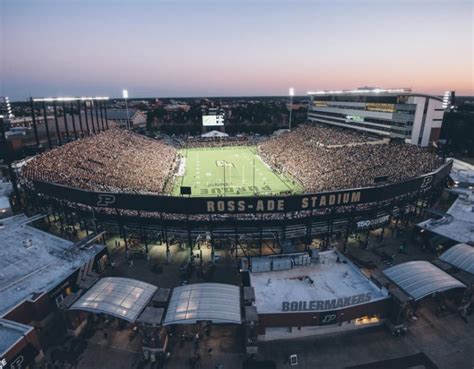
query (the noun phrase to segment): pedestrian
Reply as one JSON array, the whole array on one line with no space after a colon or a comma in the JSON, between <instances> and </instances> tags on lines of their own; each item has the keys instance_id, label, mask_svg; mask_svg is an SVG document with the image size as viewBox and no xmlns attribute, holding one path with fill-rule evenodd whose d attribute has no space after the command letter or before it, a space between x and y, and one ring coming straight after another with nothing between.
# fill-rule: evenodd
<instances>
[{"instance_id":1,"label":"pedestrian","mask_svg":"<svg viewBox=\"0 0 474 369\"><path fill-rule=\"evenodd\" d=\"M207 351L209 356L212 356L212 353L213 349L211 348L210 347Z\"/></svg>"}]
</instances>

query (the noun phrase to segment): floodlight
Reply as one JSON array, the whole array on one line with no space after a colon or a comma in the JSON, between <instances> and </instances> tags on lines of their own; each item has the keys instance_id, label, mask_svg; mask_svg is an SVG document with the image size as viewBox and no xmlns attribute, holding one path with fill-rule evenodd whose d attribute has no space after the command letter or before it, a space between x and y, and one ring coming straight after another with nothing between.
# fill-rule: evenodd
<instances>
[{"instance_id":1,"label":"floodlight","mask_svg":"<svg viewBox=\"0 0 474 369\"><path fill-rule=\"evenodd\" d=\"M294 96L294 88L289 88L289 96Z\"/></svg>"},{"instance_id":2,"label":"floodlight","mask_svg":"<svg viewBox=\"0 0 474 369\"><path fill-rule=\"evenodd\" d=\"M127 99L128 97L128 90L124 89L122 92L122 95L124 99Z\"/></svg>"}]
</instances>

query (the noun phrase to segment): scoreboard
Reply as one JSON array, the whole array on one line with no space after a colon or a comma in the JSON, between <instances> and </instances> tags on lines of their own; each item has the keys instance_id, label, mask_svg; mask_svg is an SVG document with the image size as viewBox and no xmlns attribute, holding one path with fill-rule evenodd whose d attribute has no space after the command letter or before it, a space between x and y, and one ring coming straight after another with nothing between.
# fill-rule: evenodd
<instances>
[{"instance_id":1,"label":"scoreboard","mask_svg":"<svg viewBox=\"0 0 474 369\"><path fill-rule=\"evenodd\" d=\"M202 124L204 127L211 126L224 126L224 115L222 114L218 114L216 115L203 115L202 118Z\"/></svg>"}]
</instances>

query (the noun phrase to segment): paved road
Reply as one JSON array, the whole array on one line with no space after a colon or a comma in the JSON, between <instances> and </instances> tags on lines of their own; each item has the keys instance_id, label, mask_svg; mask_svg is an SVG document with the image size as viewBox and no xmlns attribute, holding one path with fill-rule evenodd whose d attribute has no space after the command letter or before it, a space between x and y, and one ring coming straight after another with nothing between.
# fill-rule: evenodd
<instances>
[{"instance_id":1,"label":"paved road","mask_svg":"<svg viewBox=\"0 0 474 369\"><path fill-rule=\"evenodd\" d=\"M294 353L298 355L299 369L315 368L322 369L329 368L334 369L411 355L421 352L425 353L440 369L472 369L474 365L474 318L467 324L456 315L452 315L439 318L435 317L430 308L419 309L419 320L410 324L408 333L402 337L394 337L384 328L372 328L368 330L360 330L341 335L327 336L280 341L267 342L260 345L260 355L267 359L274 358L277 364L277 368L289 368L289 364L283 364L287 356Z\"/></svg>"}]
</instances>

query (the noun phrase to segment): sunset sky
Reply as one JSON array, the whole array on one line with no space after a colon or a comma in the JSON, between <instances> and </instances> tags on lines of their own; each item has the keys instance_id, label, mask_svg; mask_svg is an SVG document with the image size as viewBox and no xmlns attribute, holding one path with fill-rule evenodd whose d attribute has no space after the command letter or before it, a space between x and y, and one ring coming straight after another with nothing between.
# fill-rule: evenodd
<instances>
[{"instance_id":1,"label":"sunset sky","mask_svg":"<svg viewBox=\"0 0 474 369\"><path fill-rule=\"evenodd\" d=\"M214 0L177 0L171 1L149 0L0 0L0 95L7 95L14 99L24 99L30 96L95 95L120 96L122 88L127 88L131 97L200 96L285 95L291 85L301 96L309 90L351 88L363 86L408 87L420 92L441 94L446 90L456 90L457 95L474 95L473 78L473 1L383 0L366 1L352 0Z\"/></svg>"}]
</instances>

